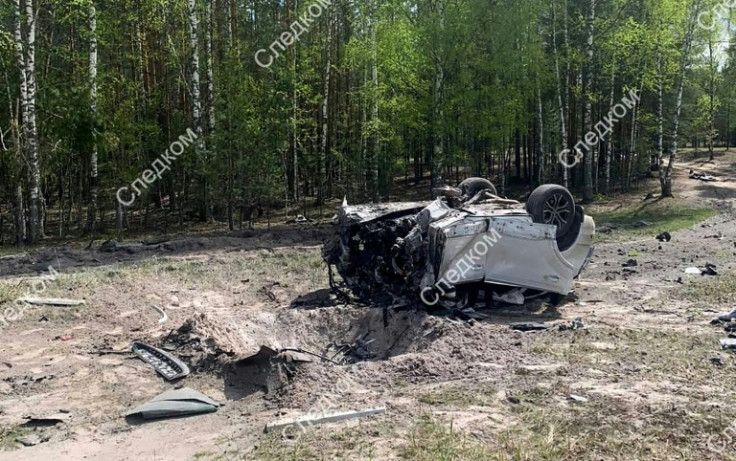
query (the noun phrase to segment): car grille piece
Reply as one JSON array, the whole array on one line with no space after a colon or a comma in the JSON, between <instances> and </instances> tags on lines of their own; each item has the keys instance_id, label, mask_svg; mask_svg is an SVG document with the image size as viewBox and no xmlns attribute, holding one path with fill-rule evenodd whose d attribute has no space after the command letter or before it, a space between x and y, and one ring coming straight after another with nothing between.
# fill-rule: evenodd
<instances>
[{"instance_id":1,"label":"car grille piece","mask_svg":"<svg viewBox=\"0 0 736 461\"><path fill-rule=\"evenodd\" d=\"M133 353L147 363L153 366L156 371L165 378L170 381L186 376L190 373L188 366L179 359L166 351L141 343L137 342L133 344L131 349Z\"/></svg>"}]
</instances>

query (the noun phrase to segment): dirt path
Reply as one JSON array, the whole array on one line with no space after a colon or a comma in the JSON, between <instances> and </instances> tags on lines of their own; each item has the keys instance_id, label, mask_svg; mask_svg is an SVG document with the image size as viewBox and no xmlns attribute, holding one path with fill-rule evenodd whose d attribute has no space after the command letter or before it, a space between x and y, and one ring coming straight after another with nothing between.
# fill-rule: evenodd
<instances>
[{"instance_id":1,"label":"dirt path","mask_svg":"<svg viewBox=\"0 0 736 461\"><path fill-rule=\"evenodd\" d=\"M715 313L734 308L727 281L734 272L736 221L730 211L736 195L732 157L723 157L707 169L723 174L723 182L707 184L685 179L690 167L706 168L698 161L683 163L677 169L677 193L693 204L716 206L720 213L704 223L674 233L672 243L660 243L649 234L598 244L595 258L578 283L575 297L556 309L546 305L494 312L489 321L467 323L415 313L396 313L384 330L380 310L316 306L335 302L326 291L328 275L320 263L319 243L331 230L309 227L241 238L221 237L130 253L85 253L59 248L28 256L1 259L0 302L13 299L45 274L33 274L32 264L48 264L54 251L65 258L44 295L87 300L81 308L44 307L33 310L0 331L0 450L0 460L73 459L138 460L225 459L389 459L417 457L409 435L426 417L451 422L463 434L515 454L509 431L520 430L520 440L530 436L530 416L541 409L548 411L545 423L574 410L568 399L570 393L585 395L595 413L594 403L614 411L619 424L646 429L665 412L692 428L666 422L683 433L681 456L696 453L704 459L728 459L728 454L706 449L707 440L736 418L731 406L736 366L733 356L717 351L722 331L708 324ZM124 420L125 412L171 387L143 362L122 354L97 355L95 350L127 350L133 340L156 344L189 319L206 318L219 348L256 351L259 344L299 348L327 355L330 343L347 343L368 335L375 358L355 365L337 366L317 360L294 368L290 386L269 395L261 387L244 385L246 370L209 363L182 381L224 405L214 414L140 424ZM388 414L365 421L326 426L299 440L282 442L262 432L266 422L326 408L336 411L374 407L385 404ZM525 334L509 330L508 323L532 320L566 325L580 317L589 329ZM711 292L713 280L684 274L685 267L717 264L724 300L698 299L697 294ZM658 433L645 448L652 459L667 459L672 446ZM27 418L62 414L63 421L51 427L26 428ZM693 416L719 406L721 427ZM29 447L17 448L17 437L49 439ZM170 319L162 325L153 304L164 308ZM637 258L638 266L626 272L621 264ZM544 444L556 440L544 425ZM538 459L539 452L528 452L521 459ZM581 421L591 415L575 413Z\"/></svg>"}]
</instances>

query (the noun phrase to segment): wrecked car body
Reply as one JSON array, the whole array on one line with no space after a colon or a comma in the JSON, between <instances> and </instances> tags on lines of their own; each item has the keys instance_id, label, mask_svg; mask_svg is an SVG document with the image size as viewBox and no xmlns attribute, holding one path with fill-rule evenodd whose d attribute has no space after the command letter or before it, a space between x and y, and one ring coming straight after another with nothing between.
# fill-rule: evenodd
<instances>
[{"instance_id":1,"label":"wrecked car body","mask_svg":"<svg viewBox=\"0 0 736 461\"><path fill-rule=\"evenodd\" d=\"M335 268L353 294L363 301L398 307L421 304L428 306L458 307L475 304L482 291L487 307L497 300L520 305L530 298L549 294L555 304L573 290L575 280L590 260L593 250L594 220L575 204L571 194L563 186L549 185L538 187L529 198L525 206L520 202L499 197L491 184L481 178L471 178L458 187L435 190L440 196L433 202L394 203L350 206L346 204L337 211L337 233L324 247L323 256L331 271Z\"/></svg>"}]
</instances>

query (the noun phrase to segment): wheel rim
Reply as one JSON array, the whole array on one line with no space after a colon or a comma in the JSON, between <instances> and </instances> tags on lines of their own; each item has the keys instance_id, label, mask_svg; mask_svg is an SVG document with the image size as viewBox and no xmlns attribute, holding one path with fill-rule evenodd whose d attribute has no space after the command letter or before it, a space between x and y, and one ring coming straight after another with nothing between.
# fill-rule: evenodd
<instances>
[{"instance_id":1,"label":"wheel rim","mask_svg":"<svg viewBox=\"0 0 736 461\"><path fill-rule=\"evenodd\" d=\"M569 200L562 194L554 194L545 202L544 209L544 220L546 224L555 225L560 228L567 224L570 218Z\"/></svg>"}]
</instances>

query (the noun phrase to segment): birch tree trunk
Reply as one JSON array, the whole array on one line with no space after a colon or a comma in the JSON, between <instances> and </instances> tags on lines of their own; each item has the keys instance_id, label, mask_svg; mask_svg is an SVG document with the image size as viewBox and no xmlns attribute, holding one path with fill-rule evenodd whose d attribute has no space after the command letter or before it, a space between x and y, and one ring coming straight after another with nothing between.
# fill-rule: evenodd
<instances>
[{"instance_id":1,"label":"birch tree trunk","mask_svg":"<svg viewBox=\"0 0 736 461\"><path fill-rule=\"evenodd\" d=\"M97 120L97 69L98 65L97 46L97 29L96 12L94 1L90 0L88 14L90 39L89 48L89 77L90 91L89 98L90 110L93 120ZM93 138L90 160L90 173L89 182L90 190L90 199L86 227L86 231L94 233L96 229L96 218L98 203L98 150L95 129L93 124L92 138Z\"/></svg>"},{"instance_id":2,"label":"birch tree trunk","mask_svg":"<svg viewBox=\"0 0 736 461\"><path fill-rule=\"evenodd\" d=\"M207 63L207 87L208 129L208 135L212 145L216 126L215 97L214 70L212 46L213 11L214 6L213 4L215 0L209 0L206 9L206 41Z\"/></svg>"},{"instance_id":3,"label":"birch tree trunk","mask_svg":"<svg viewBox=\"0 0 736 461\"><path fill-rule=\"evenodd\" d=\"M606 193L610 191L611 169L611 164L613 159L614 139L613 133L610 133L606 144L606 148L604 172L604 189ZM609 103L610 111L612 111L615 103L615 93L616 71L616 57L614 56L611 73L611 87Z\"/></svg>"},{"instance_id":4,"label":"birch tree trunk","mask_svg":"<svg viewBox=\"0 0 736 461\"><path fill-rule=\"evenodd\" d=\"M28 169L30 224L30 242L35 243L44 235L42 218L40 214L40 172L37 142L37 131L35 111L35 96L36 92L35 73L35 35L36 31L34 10L32 0L26 0L25 6L27 31L26 38L27 46L25 51L22 33L20 0L14 0L15 32L15 40L21 85L21 100L23 125L26 147L26 162Z\"/></svg>"},{"instance_id":5,"label":"birch tree trunk","mask_svg":"<svg viewBox=\"0 0 736 461\"><path fill-rule=\"evenodd\" d=\"M714 161L714 139L716 135L715 124L715 104L716 78L717 72L714 53L714 46L712 34L709 34L708 41L709 65L710 78L709 85L709 125L708 138L709 158L710 162Z\"/></svg>"},{"instance_id":6,"label":"birch tree trunk","mask_svg":"<svg viewBox=\"0 0 736 461\"><path fill-rule=\"evenodd\" d=\"M292 154L293 158L292 163L293 198L295 205L298 206L299 196L299 170L298 147L299 143L298 130L298 74L298 45L296 42L293 47L293 61L292 65L293 71L292 118L291 124L292 126ZM295 12L298 12L298 0L295 4Z\"/></svg>"},{"instance_id":7,"label":"birch tree trunk","mask_svg":"<svg viewBox=\"0 0 736 461\"><path fill-rule=\"evenodd\" d=\"M631 185L631 181L636 163L636 156L637 158L636 150L638 130L637 129L638 109L638 105L632 109L631 127L629 147L629 156L625 180L627 191Z\"/></svg>"},{"instance_id":8,"label":"birch tree trunk","mask_svg":"<svg viewBox=\"0 0 736 461\"><path fill-rule=\"evenodd\" d=\"M662 197L672 197L672 171L676 160L680 119L682 108L683 96L687 67L689 61L697 18L700 10L700 0L694 0L691 7L691 11L684 40L681 60L680 65L680 70L673 122L673 127L671 135L671 143L669 149L669 159L667 167L663 175L660 171L660 181Z\"/></svg>"},{"instance_id":9,"label":"birch tree trunk","mask_svg":"<svg viewBox=\"0 0 736 461\"><path fill-rule=\"evenodd\" d=\"M25 57L22 35L21 15L20 0L14 0L14 40L16 49L17 63L19 71L20 89L20 115L22 127L22 135L20 128L16 129L16 138L15 143L17 156L17 160L19 168L15 193L15 208L14 213L15 217L16 239L16 245L22 245L27 240L27 232L25 210L23 195L22 166L26 163L23 146L23 142L28 136L28 109L27 98L28 96Z\"/></svg>"},{"instance_id":10,"label":"birch tree trunk","mask_svg":"<svg viewBox=\"0 0 736 461\"><path fill-rule=\"evenodd\" d=\"M360 140L363 166L364 165L367 170L363 176L364 190L371 192L373 183L372 178L373 167L372 158L368 148L368 137L369 133L368 116L369 99L367 90L368 86L368 66L363 64L363 87L365 90L362 94L362 104L360 104L361 118L361 125Z\"/></svg>"},{"instance_id":11,"label":"birch tree trunk","mask_svg":"<svg viewBox=\"0 0 736 461\"><path fill-rule=\"evenodd\" d=\"M139 117L143 120L147 104L146 85L145 78L143 40L143 34L141 26L144 20L144 15L142 9L141 0L138 0L137 4L138 10L138 16L139 20L136 24L135 29L135 44L137 53L136 60L136 76L138 84L138 101L140 105L140 109L138 112Z\"/></svg>"},{"instance_id":12,"label":"birch tree trunk","mask_svg":"<svg viewBox=\"0 0 736 461\"><path fill-rule=\"evenodd\" d=\"M560 129L561 151L563 155L567 155L568 149L568 139L565 98L563 96L563 91L566 91L566 88L561 77L559 57L559 52L557 44L557 23L556 2L553 2L552 12L553 26L552 41L553 39L553 49L555 61L555 69L557 81L556 87L558 104L558 110L560 121ZM563 183L565 187L569 187L568 170L563 164L562 168L563 176ZM560 160L555 158L555 161Z\"/></svg>"},{"instance_id":13,"label":"birch tree trunk","mask_svg":"<svg viewBox=\"0 0 736 461\"><path fill-rule=\"evenodd\" d=\"M21 114L23 129L23 135L27 138L28 120L28 94L27 85L26 60L22 36L20 0L14 0L14 38L16 49L16 53L19 72L20 86L20 92Z\"/></svg>"},{"instance_id":14,"label":"birch tree trunk","mask_svg":"<svg viewBox=\"0 0 736 461\"><path fill-rule=\"evenodd\" d=\"M431 170L431 187L435 188L443 185L442 174L444 155L444 109L443 105L444 75L442 43L443 42L439 41L439 49L435 50L434 67L435 66L433 100L434 119L433 134L433 146ZM439 33L444 32L445 13L443 2L437 3L437 13L439 17Z\"/></svg>"},{"instance_id":15,"label":"birch tree trunk","mask_svg":"<svg viewBox=\"0 0 736 461\"><path fill-rule=\"evenodd\" d=\"M214 0L208 0L205 7L205 27L207 78L207 98L206 102L207 108L207 143L205 151L205 164L208 166L214 152L216 123L215 102L214 61L212 47L213 11L213 6ZM205 166L203 170L205 178L204 190L205 212L207 220L212 219L211 192L211 182L209 178L208 170Z\"/></svg>"},{"instance_id":16,"label":"birch tree trunk","mask_svg":"<svg viewBox=\"0 0 736 461\"><path fill-rule=\"evenodd\" d=\"M16 166L14 197L15 203L13 203L14 243L19 246L24 245L26 238L26 224L24 215L22 177L23 160L19 117L21 113L16 102L15 107L14 106L10 82L4 60L0 59L5 70L4 74L7 92L9 115L11 123L10 130L15 153L14 162ZM0 152L8 150L4 143L4 139L2 131L0 129Z\"/></svg>"},{"instance_id":17,"label":"birch tree trunk","mask_svg":"<svg viewBox=\"0 0 736 461\"><path fill-rule=\"evenodd\" d=\"M18 246L22 246L26 242L27 236L23 190L22 174L23 166L23 156L21 139L22 137L18 120L19 112L16 105L16 110L13 110L12 100L10 94L10 86L6 73L6 81L8 89L9 105L11 120L11 128L12 138L16 153L15 162L17 166L16 183L14 194L15 203L13 205L13 211L15 236L14 243Z\"/></svg>"},{"instance_id":18,"label":"birch tree trunk","mask_svg":"<svg viewBox=\"0 0 736 461\"><path fill-rule=\"evenodd\" d=\"M535 181L536 186L542 185L544 181L544 117L541 85L538 85L537 92L538 114L538 141L536 157L537 159L537 165Z\"/></svg>"},{"instance_id":19,"label":"birch tree trunk","mask_svg":"<svg viewBox=\"0 0 736 461\"><path fill-rule=\"evenodd\" d=\"M200 169L204 166L201 157L205 150L201 117L202 113L202 108L200 86L200 66L199 61L200 49L198 33L198 28L199 22L198 18L196 0L188 0L189 12L189 25L191 57L191 88L190 88L192 100L192 119L195 133L197 134L196 149L195 155ZM206 221L209 216L209 204L207 198L207 184L206 177L200 172L200 178L202 190L202 201L201 220Z\"/></svg>"},{"instance_id":20,"label":"birch tree trunk","mask_svg":"<svg viewBox=\"0 0 736 461\"><path fill-rule=\"evenodd\" d=\"M661 42L658 38L657 80L657 96L658 100L657 105L657 168L661 177L664 173L664 99L663 95L664 91L663 73L662 64L662 58L660 46Z\"/></svg>"},{"instance_id":21,"label":"birch tree trunk","mask_svg":"<svg viewBox=\"0 0 736 461\"><path fill-rule=\"evenodd\" d=\"M299 42L296 40L291 49L292 61L292 101L290 125L290 132L291 174L291 184L287 184L287 189L291 189L291 194L295 205L298 206L299 196L299 179L298 172L299 168L298 149L299 144L298 127L298 66ZM293 0L292 18L298 17L299 5L299 0Z\"/></svg>"},{"instance_id":22,"label":"birch tree trunk","mask_svg":"<svg viewBox=\"0 0 736 461\"><path fill-rule=\"evenodd\" d=\"M568 139L566 139L566 144L569 148L570 120L570 91L569 84L571 76L571 54L570 49L569 26L568 27L569 18L567 2L563 0L564 10L563 33L566 61L566 69L563 88L564 94L564 112L567 119L567 133ZM570 175L572 174L572 170L565 168L563 169L564 183L565 187L570 187Z\"/></svg>"},{"instance_id":23,"label":"birch tree trunk","mask_svg":"<svg viewBox=\"0 0 736 461\"><path fill-rule=\"evenodd\" d=\"M19 246L23 245L27 238L27 232L25 214L24 209L22 184L19 182L15 189L14 219L15 229L15 244Z\"/></svg>"},{"instance_id":24,"label":"birch tree trunk","mask_svg":"<svg viewBox=\"0 0 736 461\"><path fill-rule=\"evenodd\" d=\"M533 170L535 174L534 181L537 187L543 183L545 174L544 155L545 146L544 145L544 115L542 95L542 84L538 73L537 75L537 94L538 138L538 144L536 154L536 170ZM537 31L540 38L543 35L541 18L542 6L541 0L539 4L538 21L538 26Z\"/></svg>"},{"instance_id":25,"label":"birch tree trunk","mask_svg":"<svg viewBox=\"0 0 736 461\"><path fill-rule=\"evenodd\" d=\"M594 75L594 37L595 31L594 27L596 0L590 0L588 15L586 20L588 33L586 45L586 56L587 68L584 86L585 86L585 110L584 119L585 129L587 133L593 133L592 104L593 83ZM590 203L593 199L593 159L596 154L596 150L595 146L590 146L584 158L584 203Z\"/></svg>"},{"instance_id":26,"label":"birch tree trunk","mask_svg":"<svg viewBox=\"0 0 736 461\"><path fill-rule=\"evenodd\" d=\"M328 154L329 116L329 103L330 89L331 59L332 31L331 10L328 6L327 13L327 30L325 75L323 97L321 110L322 120L321 147L320 145L319 168L318 204L323 205L325 198L325 191L327 180L327 158Z\"/></svg>"},{"instance_id":27,"label":"birch tree trunk","mask_svg":"<svg viewBox=\"0 0 736 461\"><path fill-rule=\"evenodd\" d=\"M380 144L378 128L379 120L378 93L378 69L377 56L376 19L377 14L376 9L376 0L373 0L371 8L370 30L371 38L371 67L372 89L372 111L371 124L372 147L370 155L370 172L372 200L374 203L378 202L379 196L378 179L379 175L378 166L378 162L380 150Z\"/></svg>"},{"instance_id":28,"label":"birch tree trunk","mask_svg":"<svg viewBox=\"0 0 736 461\"><path fill-rule=\"evenodd\" d=\"M30 241L35 243L45 236L44 227L44 218L41 211L43 199L40 188L41 179L38 148L38 135L36 119L36 82L35 59L36 17L33 5L33 0L26 0L27 44L27 63L26 67L27 83L27 97L28 125L27 142L29 173L30 219L31 234Z\"/></svg>"}]
</instances>

